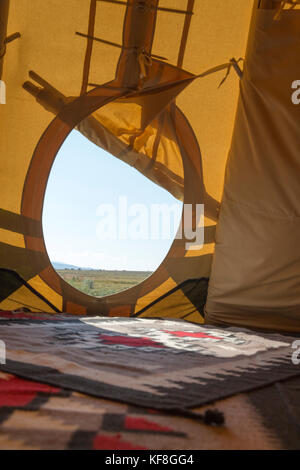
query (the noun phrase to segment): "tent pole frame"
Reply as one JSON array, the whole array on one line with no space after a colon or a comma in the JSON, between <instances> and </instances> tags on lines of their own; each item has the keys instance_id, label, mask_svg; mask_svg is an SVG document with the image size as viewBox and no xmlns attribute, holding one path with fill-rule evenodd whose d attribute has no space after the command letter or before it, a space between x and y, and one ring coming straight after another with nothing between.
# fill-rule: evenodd
<instances>
[{"instance_id":1,"label":"tent pole frame","mask_svg":"<svg viewBox=\"0 0 300 470\"><path fill-rule=\"evenodd\" d=\"M0 0L0 78L2 77L3 67L4 58L6 50L7 27L10 2L10 0Z\"/></svg>"},{"instance_id":2,"label":"tent pole frame","mask_svg":"<svg viewBox=\"0 0 300 470\"><path fill-rule=\"evenodd\" d=\"M7 44L22 36L19 32L14 33L8 36L7 35L7 26L9 14L10 0L0 0L0 79L2 78L4 59L6 52L6 48Z\"/></svg>"}]
</instances>

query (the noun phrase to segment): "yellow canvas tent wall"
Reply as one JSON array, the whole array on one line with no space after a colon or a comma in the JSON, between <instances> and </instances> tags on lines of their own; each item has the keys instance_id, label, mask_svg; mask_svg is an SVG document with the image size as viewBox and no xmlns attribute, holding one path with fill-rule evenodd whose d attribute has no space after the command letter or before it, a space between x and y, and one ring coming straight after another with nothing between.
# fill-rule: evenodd
<instances>
[{"instance_id":1,"label":"yellow canvas tent wall","mask_svg":"<svg viewBox=\"0 0 300 470\"><path fill-rule=\"evenodd\" d=\"M274 20L274 10L257 10L249 40L232 143L227 165L223 196L216 238L216 244L207 305L207 321L213 322L292 331L300 331L300 247L299 243L300 157L300 107L293 101L294 83L300 76L300 64L294 57L300 46L300 11L283 11L279 18Z\"/></svg>"},{"instance_id":2,"label":"yellow canvas tent wall","mask_svg":"<svg viewBox=\"0 0 300 470\"><path fill-rule=\"evenodd\" d=\"M239 110L234 132L234 123L239 93L239 81L244 82L237 60L245 56L250 27L256 23L257 14L267 16L280 31L287 17L299 28L299 10L286 11L282 2L243 0L132 0L127 2L112 0L49 0L42 2L35 0L10 1L1 0L3 23L0 27L3 70L2 79L6 85L6 104L0 107L0 184L1 200L0 223L0 254L2 283L0 309L12 309L24 304L33 310L54 311L83 314L167 316L202 322L206 290L206 279L210 277L214 246L214 235L222 193L226 161L232 138L235 144L239 130ZM92 298L76 290L62 280L54 270L46 252L41 221L44 195L51 166L61 145L74 127L98 145L134 167L188 205L205 204L205 245L194 251L187 248L185 239L175 240L167 256L155 273L135 288L104 298ZM218 322L224 308L215 309L214 289L218 282L218 262L216 257L207 308L208 319ZM258 314L254 322L248 321L251 311L238 310L234 322L272 328L272 315L261 325ZM280 320L276 327L286 328L284 305L280 305ZM284 54L285 44L269 38L275 49ZM298 329L297 314L289 324L292 329ZM16 33L15 40L5 45L5 39ZM250 71L245 79L251 81ZM8 13L7 32L5 19Z\"/></svg>"}]
</instances>

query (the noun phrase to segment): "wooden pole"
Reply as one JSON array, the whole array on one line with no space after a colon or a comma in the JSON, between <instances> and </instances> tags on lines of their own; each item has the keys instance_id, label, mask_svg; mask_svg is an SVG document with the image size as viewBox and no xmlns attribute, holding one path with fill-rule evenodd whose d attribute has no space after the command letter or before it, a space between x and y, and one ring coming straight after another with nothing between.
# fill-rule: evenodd
<instances>
[{"instance_id":1,"label":"wooden pole","mask_svg":"<svg viewBox=\"0 0 300 470\"><path fill-rule=\"evenodd\" d=\"M8 17L10 0L0 0L0 80L2 76L3 68L4 56L6 51L6 47L7 27Z\"/></svg>"}]
</instances>

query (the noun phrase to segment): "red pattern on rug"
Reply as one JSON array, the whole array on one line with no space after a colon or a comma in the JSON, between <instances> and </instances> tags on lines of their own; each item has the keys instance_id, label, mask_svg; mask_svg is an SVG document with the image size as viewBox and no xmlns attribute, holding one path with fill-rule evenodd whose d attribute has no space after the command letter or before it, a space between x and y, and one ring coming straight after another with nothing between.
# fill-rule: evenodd
<instances>
[{"instance_id":1,"label":"red pattern on rug","mask_svg":"<svg viewBox=\"0 0 300 470\"><path fill-rule=\"evenodd\" d=\"M38 316L38 314L32 313L7 311L0 311L0 318L11 319L28 319L45 320L45 316Z\"/></svg>"},{"instance_id":2,"label":"red pattern on rug","mask_svg":"<svg viewBox=\"0 0 300 470\"><path fill-rule=\"evenodd\" d=\"M104 344L111 345L115 344L134 347L149 347L160 348L164 348L166 347L162 344L152 340L150 338L144 337L132 337L120 335L105 335L101 334L98 336L100 340L101 339Z\"/></svg>"},{"instance_id":3,"label":"red pattern on rug","mask_svg":"<svg viewBox=\"0 0 300 470\"><path fill-rule=\"evenodd\" d=\"M59 393L61 389L37 382L25 380L17 377L11 376L11 377L3 379L0 378L0 407L6 406L7 407L23 407L27 405L32 402L38 393L53 394Z\"/></svg>"},{"instance_id":4,"label":"red pattern on rug","mask_svg":"<svg viewBox=\"0 0 300 470\"><path fill-rule=\"evenodd\" d=\"M162 330L166 333L171 334L177 337L183 337L181 338L188 337L201 338L220 339L218 340L222 339L222 338L206 334L207 333L201 332L194 333L192 332L178 331L174 331Z\"/></svg>"},{"instance_id":5,"label":"red pattern on rug","mask_svg":"<svg viewBox=\"0 0 300 470\"><path fill-rule=\"evenodd\" d=\"M93 441L93 449L96 450L149 450L145 447L132 444L129 442L122 440L121 435L117 434L113 436L110 436L102 434L98 434Z\"/></svg>"},{"instance_id":6,"label":"red pattern on rug","mask_svg":"<svg viewBox=\"0 0 300 470\"><path fill-rule=\"evenodd\" d=\"M126 416L125 421L125 428L129 430L145 431L162 432L174 432L172 429L164 426L162 426L156 423L143 418L138 418L130 416Z\"/></svg>"},{"instance_id":7,"label":"red pattern on rug","mask_svg":"<svg viewBox=\"0 0 300 470\"><path fill-rule=\"evenodd\" d=\"M63 318L67 318L72 316L65 314L55 314L40 312L29 312L20 310L16 311L1 311L0 309L0 319L18 319L41 320L45 321L46 320L52 320L59 321Z\"/></svg>"}]
</instances>

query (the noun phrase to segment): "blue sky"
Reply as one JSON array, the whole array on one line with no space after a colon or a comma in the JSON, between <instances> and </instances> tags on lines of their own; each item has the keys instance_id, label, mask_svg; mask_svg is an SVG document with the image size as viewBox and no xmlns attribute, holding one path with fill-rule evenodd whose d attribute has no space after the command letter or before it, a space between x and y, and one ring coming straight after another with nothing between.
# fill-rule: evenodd
<instances>
[{"instance_id":1,"label":"blue sky","mask_svg":"<svg viewBox=\"0 0 300 470\"><path fill-rule=\"evenodd\" d=\"M43 214L43 227L47 250L51 261L59 261L84 267L89 267L101 269L155 270L168 252L175 234L174 229L169 239L149 240L134 240L130 239L120 240L102 239L99 235L99 224L101 217L98 209L100 204L113 204L117 208L120 195L128 198L128 205L137 203L149 205L153 203L158 204L178 205L176 220L178 225L182 205L166 191L147 179L133 168L104 151L92 143L78 132L74 130L68 137L59 152L52 168L47 186Z\"/></svg>"}]
</instances>

